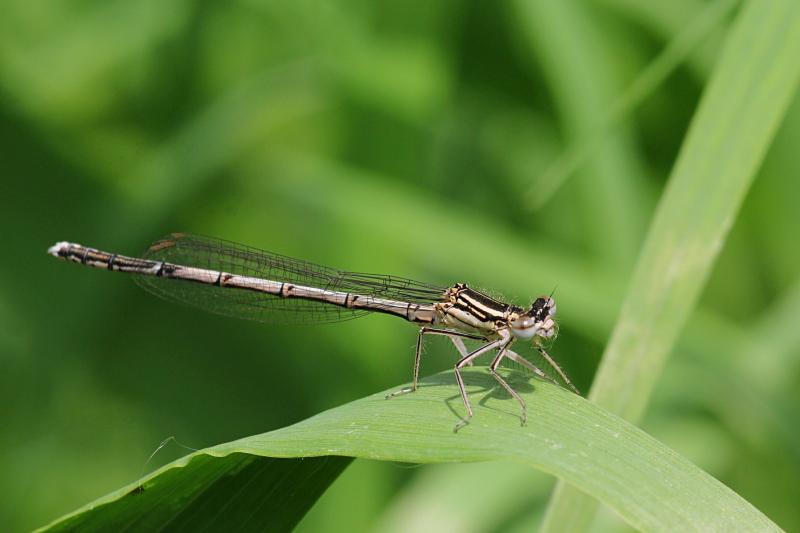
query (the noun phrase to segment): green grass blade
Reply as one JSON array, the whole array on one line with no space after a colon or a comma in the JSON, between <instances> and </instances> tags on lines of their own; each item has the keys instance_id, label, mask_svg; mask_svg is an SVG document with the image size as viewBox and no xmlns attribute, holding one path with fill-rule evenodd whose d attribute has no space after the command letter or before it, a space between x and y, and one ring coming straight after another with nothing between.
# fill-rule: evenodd
<instances>
[{"instance_id":1,"label":"green grass blade","mask_svg":"<svg viewBox=\"0 0 800 533\"><path fill-rule=\"evenodd\" d=\"M107 530L172 528L224 523L241 525L241 529L259 529L270 523L275 531L293 525L300 510L309 507L328 483L348 463L344 456L415 463L508 460L558 476L612 507L634 527L649 530L779 530L768 518L720 482L631 424L556 386L511 374L510 381L528 403L529 425L520 428L518 404L500 388L483 367L464 371L476 412L472 423L454 434L453 429L463 409L451 371L426 379L417 393L386 400L384 392L338 407L286 428L202 450L162 468L140 481L98 500L49 526L48 530ZM293 514L290 521L276 515Z\"/></svg>"},{"instance_id":2,"label":"green grass blade","mask_svg":"<svg viewBox=\"0 0 800 533\"><path fill-rule=\"evenodd\" d=\"M796 89L800 68L795 52L800 48L800 3L785 0L767 3L750 2L739 15L695 117L655 217L627 294L621 315L607 347L590 396L594 402L634 422L642 414L666 358L697 300L745 195ZM593 506L577 490L560 487L552 501L545 522L545 529L553 531L585 529L593 515Z\"/></svg>"},{"instance_id":3,"label":"green grass blade","mask_svg":"<svg viewBox=\"0 0 800 533\"><path fill-rule=\"evenodd\" d=\"M350 462L351 458L331 456L293 460L246 453L232 453L222 456L209 449L176 461L143 480L142 484L131 485L55 522L42 530L51 531L160 531L166 529L173 531L289 531L295 526L330 484Z\"/></svg>"},{"instance_id":4,"label":"green grass blade","mask_svg":"<svg viewBox=\"0 0 800 533\"><path fill-rule=\"evenodd\" d=\"M643 2L639 0L595 0L596 4L614 11L620 16L640 27L645 28L660 40L670 41L688 26L692 25L701 12L708 6L709 2L702 0L674 0L670 2ZM703 80L707 78L718 58L724 35L724 28L720 28L712 33L686 60L687 67L697 79Z\"/></svg>"},{"instance_id":5,"label":"green grass blade","mask_svg":"<svg viewBox=\"0 0 800 533\"><path fill-rule=\"evenodd\" d=\"M512 15L531 53L543 71L565 134L569 138L585 138L605 119L605 111L614 101L622 86L618 70L607 66L614 63L614 49L593 17L594 11L584 2L562 0L558 2L543 2L517 1L510 4ZM629 269L636 257L649 213L649 205L641 200L645 191L639 178L644 171L642 156L635 148L631 129L623 123L613 135L603 139L602 148L590 153L590 164L584 165L572 183L582 200L577 206L584 220L602 221L602 224L583 225L582 238L593 256L618 269Z\"/></svg>"},{"instance_id":6,"label":"green grass blade","mask_svg":"<svg viewBox=\"0 0 800 533\"><path fill-rule=\"evenodd\" d=\"M644 101L682 64L704 39L726 19L734 7L738 4L738 0L722 0L708 4L692 22L680 31L664 49L635 79L614 102L596 127L582 138L570 144L556 160L538 177L534 181L528 192L526 199L532 209L541 209L564 184L587 160L593 153L599 149L618 124L627 117Z\"/></svg>"}]
</instances>

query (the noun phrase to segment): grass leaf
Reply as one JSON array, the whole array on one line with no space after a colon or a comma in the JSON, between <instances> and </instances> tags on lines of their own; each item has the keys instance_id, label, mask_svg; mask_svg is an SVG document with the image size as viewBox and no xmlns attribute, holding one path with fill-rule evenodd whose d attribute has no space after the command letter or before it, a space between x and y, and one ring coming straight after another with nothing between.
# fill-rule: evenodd
<instances>
[{"instance_id":1,"label":"grass leaf","mask_svg":"<svg viewBox=\"0 0 800 533\"><path fill-rule=\"evenodd\" d=\"M673 73L714 29L718 28L738 3L738 0L724 0L708 4L692 22L677 33L657 57L650 62L617 98L591 133L586 134L584 138L572 142L544 172L534 180L527 194L527 202L535 210L541 209L587 159L601 146L603 142L615 129L617 125L625 119Z\"/></svg>"},{"instance_id":2,"label":"grass leaf","mask_svg":"<svg viewBox=\"0 0 800 533\"><path fill-rule=\"evenodd\" d=\"M463 411L452 371L426 378L416 393L386 400L385 391L322 413L292 426L196 452L49 525L48 531L184 528L238 525L238 529L280 530L290 528L352 457L416 463L509 460L556 475L612 507L634 527L649 530L779 530L764 515L717 480L637 428L580 397L555 386L512 372L509 379L528 404L529 425L520 427L518 404L505 393L482 367L464 371L476 417L456 434L453 429ZM482 487L464 487L478 492Z\"/></svg>"},{"instance_id":3,"label":"grass leaf","mask_svg":"<svg viewBox=\"0 0 800 533\"><path fill-rule=\"evenodd\" d=\"M613 412L635 422L643 413L663 365L698 298L742 202L796 89L800 70L795 51L800 48L800 3L789 0L768 3L750 2L739 14L717 68L704 95L650 229L617 324L607 347L590 395L590 399ZM553 531L586 529L594 514L594 506L578 491L559 485L545 519L545 529Z\"/></svg>"}]
</instances>

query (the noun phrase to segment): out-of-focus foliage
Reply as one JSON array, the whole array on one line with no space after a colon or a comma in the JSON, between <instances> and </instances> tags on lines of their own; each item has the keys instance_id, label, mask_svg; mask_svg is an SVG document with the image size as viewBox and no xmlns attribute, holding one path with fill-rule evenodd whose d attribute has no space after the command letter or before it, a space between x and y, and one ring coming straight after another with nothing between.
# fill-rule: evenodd
<instances>
[{"instance_id":1,"label":"out-of-focus foliage","mask_svg":"<svg viewBox=\"0 0 800 533\"><path fill-rule=\"evenodd\" d=\"M3 256L0 262L0 463L1 529L20 530L43 524L185 452L169 446L148 463L148 455L170 434L193 449L264 432L410 379L415 328L384 316L313 328L274 328L213 317L151 298L122 276L59 264L43 253L56 240L71 240L132 255L168 231L183 230L215 235L342 268L398 274L444 284L465 280L522 304L556 287L562 330L553 352L585 391L616 316L647 225L729 26L725 16L671 75L617 121L607 119L617 100L667 45L708 9L705 1L579 1L549 17L525 17L524 2L373 2L173 1L35 2L0 1L0 213ZM800 249L797 245L800 105L793 104L719 258L704 295L664 372L642 427L733 488L787 530L800 530L796 480L800 477L799 382ZM406 521L461 525L461 530L524 530L539 521L552 482L506 466L418 468L358 461L339 478L300 525L300 530L402 529ZM596 135L597 123L607 129L578 170L539 211L530 211L531 190L562 153ZM422 366L424 375L449 367L455 357L445 342L432 342ZM459 509L451 492L487 488L493 493ZM620 529L616 519L604 515L598 529Z\"/></svg>"},{"instance_id":2,"label":"out-of-focus foliage","mask_svg":"<svg viewBox=\"0 0 800 533\"><path fill-rule=\"evenodd\" d=\"M724 47L696 111L644 243L617 322L606 346L588 399L635 423L642 419L666 361L696 306L732 225L798 88L800 66L795 51L800 48L800 3L778 0L770 3L749 2L738 15L725 40ZM557 485L542 526L542 532L587 531L595 515L596 502L562 482ZM684 488L698 498L702 492ZM720 4L711 5L705 12L715 11ZM665 525L657 529L674 530L673 526ZM708 529L698 523L697 531Z\"/></svg>"}]
</instances>

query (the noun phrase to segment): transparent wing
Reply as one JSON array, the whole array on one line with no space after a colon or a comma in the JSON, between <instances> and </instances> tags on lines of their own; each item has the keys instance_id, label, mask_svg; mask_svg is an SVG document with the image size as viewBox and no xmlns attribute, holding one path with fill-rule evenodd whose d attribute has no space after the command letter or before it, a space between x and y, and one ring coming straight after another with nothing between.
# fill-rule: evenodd
<instances>
[{"instance_id":1,"label":"transparent wing","mask_svg":"<svg viewBox=\"0 0 800 533\"><path fill-rule=\"evenodd\" d=\"M152 244L144 254L145 259L282 282L286 282L328 290L421 304L429 304L441 300L445 288L392 276L347 272L299 260L221 239L182 233L174 233ZM334 322L360 317L370 311L344 308L322 302L292 298L283 298L263 293L201 284L176 279L139 275L134 277L140 286L162 298L222 315L268 323L293 324Z\"/></svg>"}]
</instances>

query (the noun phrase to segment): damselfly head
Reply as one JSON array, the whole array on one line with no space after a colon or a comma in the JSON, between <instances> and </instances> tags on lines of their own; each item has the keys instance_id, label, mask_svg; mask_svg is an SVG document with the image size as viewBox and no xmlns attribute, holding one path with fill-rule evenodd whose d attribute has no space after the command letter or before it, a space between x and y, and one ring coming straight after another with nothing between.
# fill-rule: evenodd
<instances>
[{"instance_id":1,"label":"damselfly head","mask_svg":"<svg viewBox=\"0 0 800 533\"><path fill-rule=\"evenodd\" d=\"M510 325L512 334L517 338L522 339L529 339L535 336L546 338L550 338L555 336L557 331L557 326L553 317L556 311L556 304L552 297L539 297L533 303L528 311L519 315L516 319L511 321Z\"/></svg>"}]
</instances>

